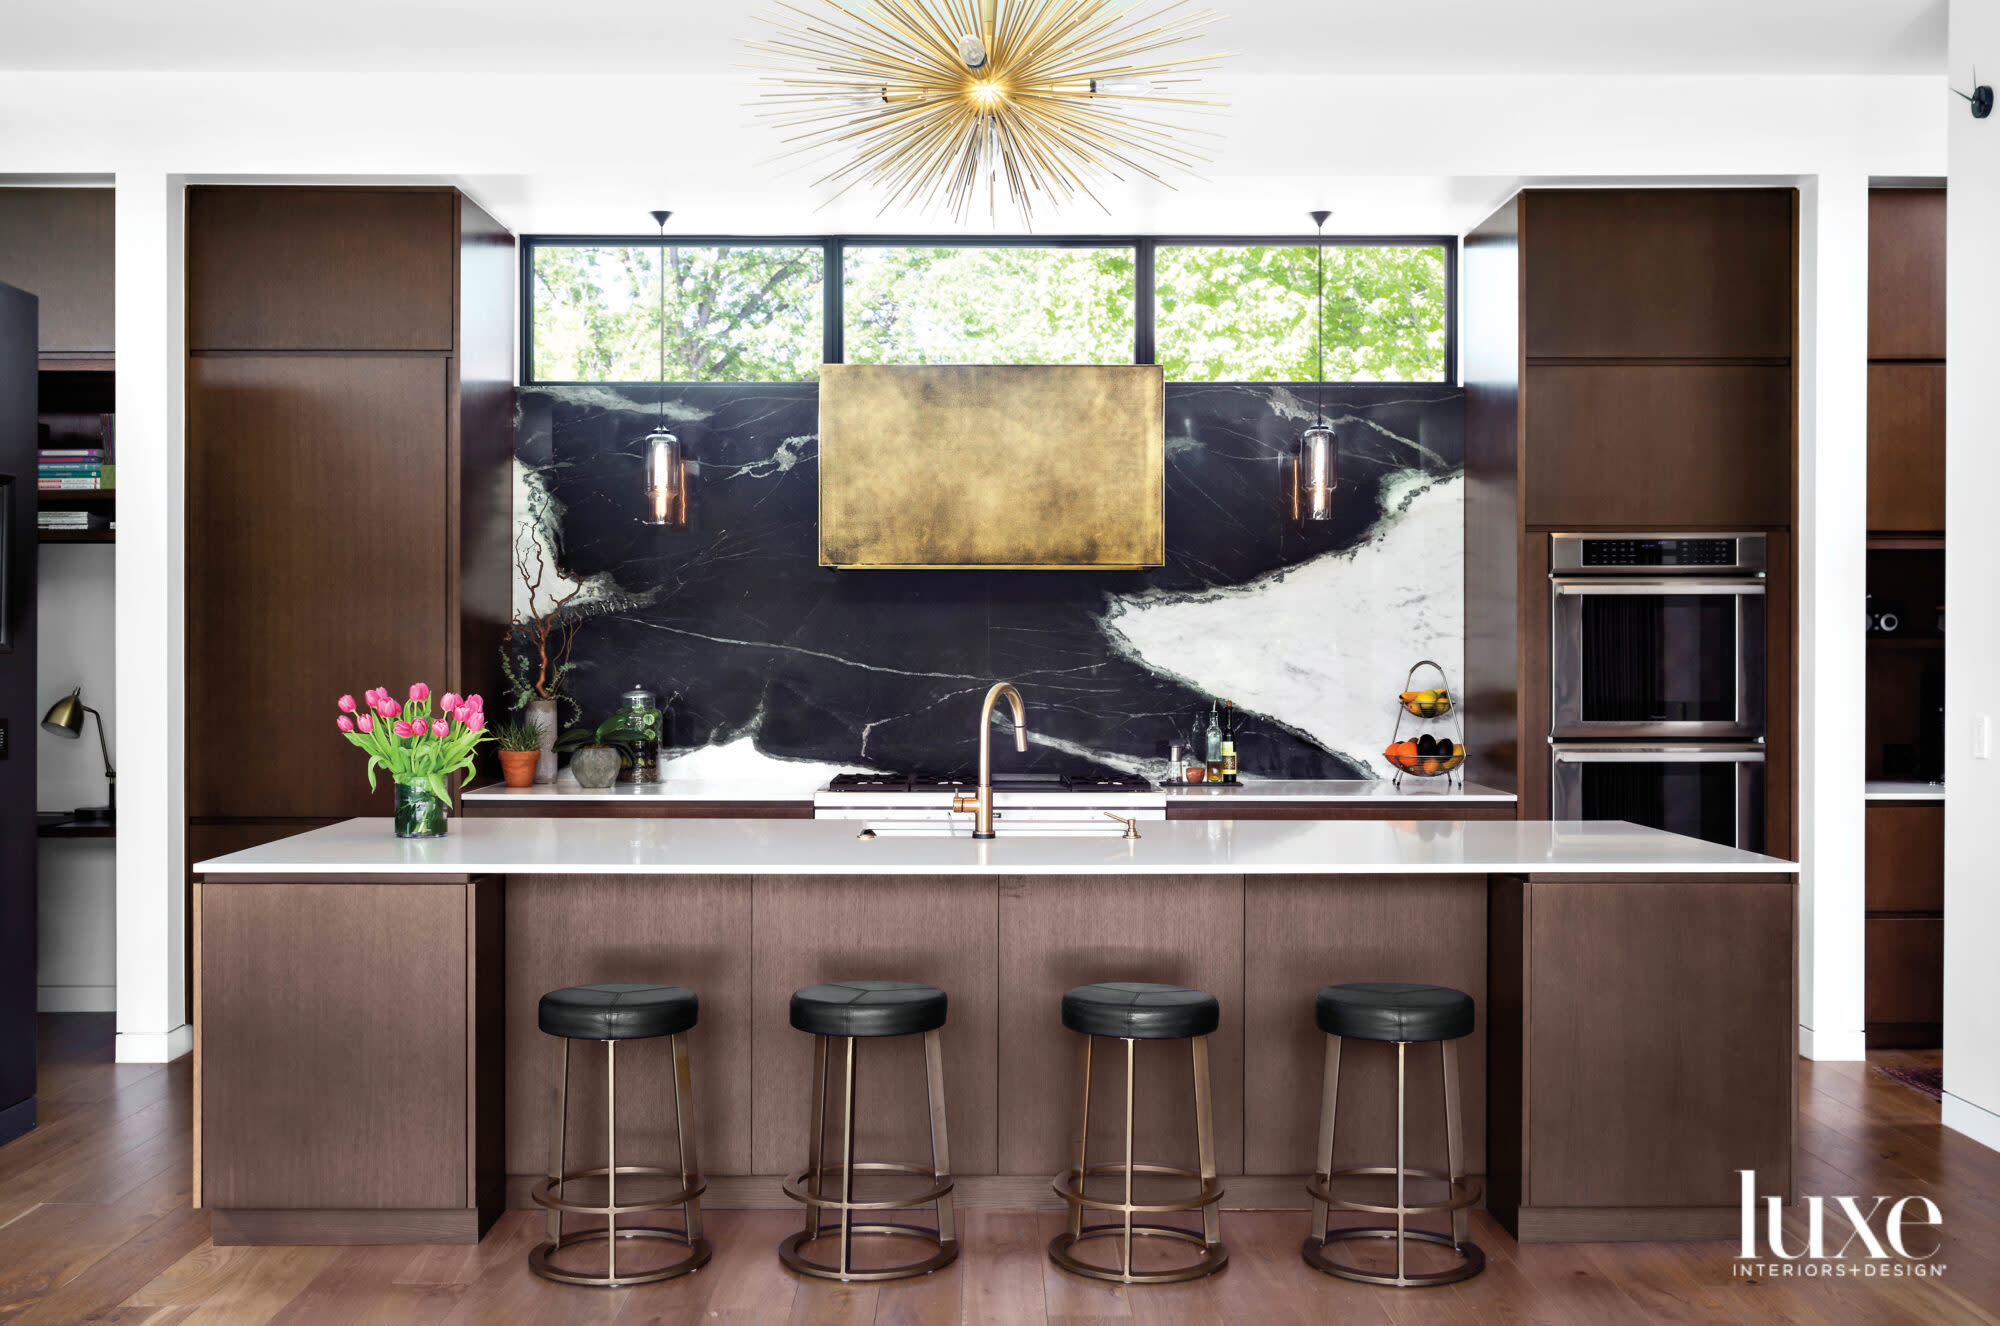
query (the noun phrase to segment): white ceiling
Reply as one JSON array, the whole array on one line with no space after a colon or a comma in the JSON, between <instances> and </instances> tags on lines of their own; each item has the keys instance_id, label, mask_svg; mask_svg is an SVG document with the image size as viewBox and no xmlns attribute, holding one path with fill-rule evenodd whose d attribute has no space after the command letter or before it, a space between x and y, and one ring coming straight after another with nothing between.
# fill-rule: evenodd
<instances>
[{"instance_id":1,"label":"white ceiling","mask_svg":"<svg viewBox=\"0 0 2000 1326\"><path fill-rule=\"evenodd\" d=\"M1944 70L1947 0L1348 0L1210 0L1230 16L1215 27L1216 46L1236 52L1233 71L1384 75L1422 74L1935 73ZM737 39L754 30L753 6L682 0L588 0L553 6L542 0L344 0L335 4L271 0L30 0L9 5L0 46L0 70L717 72L739 58Z\"/></svg>"}]
</instances>

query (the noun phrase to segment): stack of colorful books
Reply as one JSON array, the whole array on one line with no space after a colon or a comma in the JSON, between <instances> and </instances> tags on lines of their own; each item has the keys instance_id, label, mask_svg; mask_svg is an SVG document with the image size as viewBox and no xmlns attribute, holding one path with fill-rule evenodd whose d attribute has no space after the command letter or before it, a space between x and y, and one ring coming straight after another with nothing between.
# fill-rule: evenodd
<instances>
[{"instance_id":1,"label":"stack of colorful books","mask_svg":"<svg viewBox=\"0 0 2000 1326\"><path fill-rule=\"evenodd\" d=\"M111 489L115 487L115 466L107 462L105 450L99 448L67 448L63 449L43 449L38 454L38 489L43 492L61 492Z\"/></svg>"}]
</instances>

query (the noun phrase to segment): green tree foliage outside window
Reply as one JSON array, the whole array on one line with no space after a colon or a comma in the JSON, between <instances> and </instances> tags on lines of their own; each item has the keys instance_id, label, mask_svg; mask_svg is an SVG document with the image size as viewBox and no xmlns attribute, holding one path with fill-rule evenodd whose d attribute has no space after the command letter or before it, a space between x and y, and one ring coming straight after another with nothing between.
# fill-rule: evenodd
<instances>
[{"instance_id":1,"label":"green tree foliage outside window","mask_svg":"<svg viewBox=\"0 0 2000 1326\"><path fill-rule=\"evenodd\" d=\"M1135 349L1136 259L1131 247L895 247L857 244L847 249L844 294L846 359L858 363L1130 363ZM1156 251L1156 354L1168 380L1308 382L1315 379L1315 250L1310 246L1161 246ZM815 380L822 353L822 249L802 246L680 247L668 247L667 378L674 381L746 382ZM656 245L537 246L533 258L532 377L539 381L638 382L657 379ZM1327 245L1325 378L1329 381L1440 382L1446 380L1446 249L1436 245Z\"/></svg>"},{"instance_id":2,"label":"green tree foliage outside window","mask_svg":"<svg viewBox=\"0 0 2000 1326\"><path fill-rule=\"evenodd\" d=\"M1242 246L1192 247L1162 246L1156 251L1157 357L1168 380L1309 382L1316 379L1315 249L1308 247ZM1325 379L1331 381L1443 382L1445 376L1446 290L1445 249L1437 246L1327 246L1325 253Z\"/></svg>"},{"instance_id":3,"label":"green tree foliage outside window","mask_svg":"<svg viewBox=\"0 0 2000 1326\"><path fill-rule=\"evenodd\" d=\"M1130 364L1134 359L1136 271L1131 247L1097 248L961 247L901 248L858 246L846 250L844 357L852 363Z\"/></svg>"},{"instance_id":4,"label":"green tree foliage outside window","mask_svg":"<svg viewBox=\"0 0 2000 1326\"><path fill-rule=\"evenodd\" d=\"M667 247L650 246L538 247L534 249L532 377L541 381L635 382L659 379L658 262L664 257L667 274L666 378L671 381L795 381L816 379L822 352L824 254L820 247Z\"/></svg>"}]
</instances>

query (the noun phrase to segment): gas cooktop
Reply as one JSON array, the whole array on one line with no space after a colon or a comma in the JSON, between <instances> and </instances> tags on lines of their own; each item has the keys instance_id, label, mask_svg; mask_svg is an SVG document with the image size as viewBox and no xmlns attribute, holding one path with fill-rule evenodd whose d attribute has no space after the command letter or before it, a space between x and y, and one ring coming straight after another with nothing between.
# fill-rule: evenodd
<instances>
[{"instance_id":1,"label":"gas cooktop","mask_svg":"<svg viewBox=\"0 0 2000 1326\"><path fill-rule=\"evenodd\" d=\"M1034 792L1139 793L1153 791L1153 785L1146 779L1133 775L1076 774L1072 775L1022 775L996 776L993 781L994 792ZM831 780L826 790L830 792L940 792L976 786L976 777L949 779L918 775L910 776L875 774L840 774Z\"/></svg>"}]
</instances>

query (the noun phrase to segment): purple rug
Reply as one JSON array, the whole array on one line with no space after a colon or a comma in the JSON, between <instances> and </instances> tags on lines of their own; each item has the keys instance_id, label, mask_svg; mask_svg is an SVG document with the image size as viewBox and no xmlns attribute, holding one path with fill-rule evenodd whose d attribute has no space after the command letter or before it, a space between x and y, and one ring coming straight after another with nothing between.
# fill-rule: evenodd
<instances>
[{"instance_id":1,"label":"purple rug","mask_svg":"<svg viewBox=\"0 0 2000 1326\"><path fill-rule=\"evenodd\" d=\"M1942 1078L1943 1070L1939 1067L1886 1067L1878 1066L1877 1071L1924 1094L1934 1101L1942 1101Z\"/></svg>"}]
</instances>

